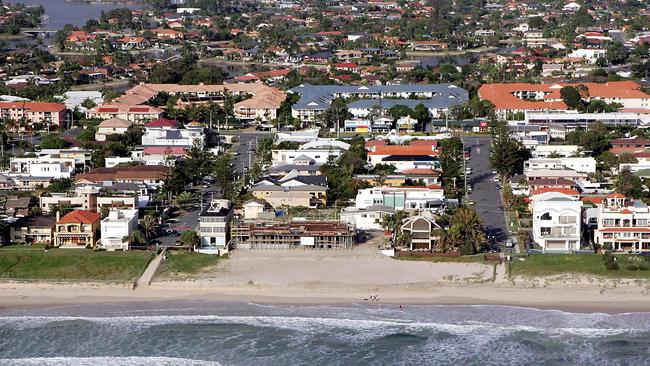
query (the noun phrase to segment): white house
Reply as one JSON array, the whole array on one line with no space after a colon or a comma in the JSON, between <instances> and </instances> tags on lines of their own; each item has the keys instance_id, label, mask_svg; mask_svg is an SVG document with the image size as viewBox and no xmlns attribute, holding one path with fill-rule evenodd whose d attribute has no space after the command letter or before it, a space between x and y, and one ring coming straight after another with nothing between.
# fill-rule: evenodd
<instances>
[{"instance_id":1,"label":"white house","mask_svg":"<svg viewBox=\"0 0 650 366\"><path fill-rule=\"evenodd\" d=\"M98 126L97 132L95 134L95 139L98 141L106 141L106 136L114 134L121 135L127 132L128 128L132 126L132 122L124 119L118 118L112 118L101 122Z\"/></svg>"},{"instance_id":2,"label":"white house","mask_svg":"<svg viewBox=\"0 0 650 366\"><path fill-rule=\"evenodd\" d=\"M359 209L355 207L348 207L343 209L340 214L340 220L345 223L358 230L383 230L382 224L384 221L385 217L394 215L394 208L383 206L371 206L363 209Z\"/></svg>"},{"instance_id":3,"label":"white house","mask_svg":"<svg viewBox=\"0 0 650 366\"><path fill-rule=\"evenodd\" d=\"M587 49L577 49L573 51L567 56L573 58L581 58L585 59L589 63L595 64L599 58L606 58L607 54L607 49L595 49L589 48Z\"/></svg>"},{"instance_id":4,"label":"white house","mask_svg":"<svg viewBox=\"0 0 650 366\"><path fill-rule=\"evenodd\" d=\"M562 157L566 157L575 156L581 153L581 147L577 145L537 145L531 152L531 156L534 158L547 158L551 155L558 155Z\"/></svg>"},{"instance_id":5,"label":"white house","mask_svg":"<svg viewBox=\"0 0 650 366\"><path fill-rule=\"evenodd\" d=\"M129 245L128 240L123 240L138 228L138 209L132 209L127 210L119 209L111 209L107 217L101 220L100 224L101 230L101 237L99 247L110 251L113 250L129 250Z\"/></svg>"},{"instance_id":6,"label":"white house","mask_svg":"<svg viewBox=\"0 0 650 366\"><path fill-rule=\"evenodd\" d=\"M650 209L646 204L639 200L634 200L628 199L623 195L614 193L607 196L606 203L598 205L597 210L597 228L594 232L594 239L595 243L608 247L615 251L626 252L650 252Z\"/></svg>"},{"instance_id":7,"label":"white house","mask_svg":"<svg viewBox=\"0 0 650 366\"><path fill-rule=\"evenodd\" d=\"M76 161L74 157L62 157L59 155L52 155L47 154L43 155L30 157L14 157L10 158L9 173L24 174L34 177L57 179L65 178L69 178L75 173Z\"/></svg>"},{"instance_id":8,"label":"white house","mask_svg":"<svg viewBox=\"0 0 650 366\"><path fill-rule=\"evenodd\" d=\"M582 202L576 197L556 192L546 192L531 197L533 212L533 240L542 247L543 251L554 252L572 252L580 249L581 237L582 211Z\"/></svg>"},{"instance_id":9,"label":"white house","mask_svg":"<svg viewBox=\"0 0 650 366\"><path fill-rule=\"evenodd\" d=\"M444 191L441 186L432 185L424 187L377 187L362 189L358 191L355 202L356 209L367 209L371 207L380 205L390 207L397 211L400 210L437 210L443 205L445 200Z\"/></svg>"},{"instance_id":10,"label":"white house","mask_svg":"<svg viewBox=\"0 0 650 366\"><path fill-rule=\"evenodd\" d=\"M562 11L565 12L574 13L578 11L581 7L581 5L575 2L570 2L563 6Z\"/></svg>"},{"instance_id":11,"label":"white house","mask_svg":"<svg viewBox=\"0 0 650 366\"><path fill-rule=\"evenodd\" d=\"M524 171L547 169L570 169L577 172L590 174L596 172L596 160L592 157L572 157L550 158L533 158L524 162Z\"/></svg>"},{"instance_id":12,"label":"white house","mask_svg":"<svg viewBox=\"0 0 650 366\"><path fill-rule=\"evenodd\" d=\"M176 146L191 147L196 142L203 144L205 140L205 135L202 127L180 129L172 128L146 127L145 131L142 137L142 145L147 146Z\"/></svg>"},{"instance_id":13,"label":"white house","mask_svg":"<svg viewBox=\"0 0 650 366\"><path fill-rule=\"evenodd\" d=\"M334 159L338 159L345 150L334 148L329 149L314 149L304 150L300 149L292 150L272 150L272 165L297 164L302 164L306 165L315 164L326 164L331 155Z\"/></svg>"},{"instance_id":14,"label":"white house","mask_svg":"<svg viewBox=\"0 0 650 366\"><path fill-rule=\"evenodd\" d=\"M199 218L199 234L201 238L201 243L197 251L201 253L223 255L229 252L230 246L230 225L233 214L230 201L222 199L216 199L211 202L210 206L202 211Z\"/></svg>"}]
</instances>

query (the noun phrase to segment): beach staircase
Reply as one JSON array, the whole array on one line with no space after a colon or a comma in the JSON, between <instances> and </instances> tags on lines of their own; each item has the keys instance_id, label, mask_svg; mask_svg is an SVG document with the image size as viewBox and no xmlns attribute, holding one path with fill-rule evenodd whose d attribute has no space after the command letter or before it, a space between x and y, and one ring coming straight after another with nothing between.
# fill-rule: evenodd
<instances>
[{"instance_id":1,"label":"beach staircase","mask_svg":"<svg viewBox=\"0 0 650 366\"><path fill-rule=\"evenodd\" d=\"M138 287L147 286L151 284L152 280L156 273L160 265L163 261L165 257L166 249L163 249L149 264L145 270L139 278L135 281L133 289L137 289Z\"/></svg>"}]
</instances>

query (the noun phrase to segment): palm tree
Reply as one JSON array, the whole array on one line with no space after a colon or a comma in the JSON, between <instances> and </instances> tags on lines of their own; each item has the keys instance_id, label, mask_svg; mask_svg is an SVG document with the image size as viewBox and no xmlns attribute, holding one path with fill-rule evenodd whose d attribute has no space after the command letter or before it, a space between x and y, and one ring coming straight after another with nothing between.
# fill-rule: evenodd
<instances>
[{"instance_id":1,"label":"palm tree","mask_svg":"<svg viewBox=\"0 0 650 366\"><path fill-rule=\"evenodd\" d=\"M144 233L144 235L147 240L148 241L154 234L155 236L157 225L156 218L152 215L146 215L140 222L140 226L141 226Z\"/></svg>"},{"instance_id":2,"label":"palm tree","mask_svg":"<svg viewBox=\"0 0 650 366\"><path fill-rule=\"evenodd\" d=\"M483 228L483 223L479 215L474 209L467 207L462 207L457 210L452 217L450 230L454 229L459 231L462 243L461 250L464 254L473 254L482 250L486 240Z\"/></svg>"},{"instance_id":3,"label":"palm tree","mask_svg":"<svg viewBox=\"0 0 650 366\"><path fill-rule=\"evenodd\" d=\"M122 241L128 241L129 245L132 246L141 246L146 244L147 240L143 234L140 230L135 230L137 231L133 231L130 235L124 237Z\"/></svg>"}]
</instances>

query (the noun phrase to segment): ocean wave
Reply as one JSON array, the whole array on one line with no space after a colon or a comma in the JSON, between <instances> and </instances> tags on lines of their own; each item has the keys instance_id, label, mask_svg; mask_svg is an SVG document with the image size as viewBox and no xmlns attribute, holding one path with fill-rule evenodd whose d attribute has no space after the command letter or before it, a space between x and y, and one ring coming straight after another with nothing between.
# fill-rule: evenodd
<instances>
[{"instance_id":1,"label":"ocean wave","mask_svg":"<svg viewBox=\"0 0 650 366\"><path fill-rule=\"evenodd\" d=\"M0 365L9 366L48 366L52 365L65 366L111 366L115 365L126 366L208 366L221 366L221 364L213 361L195 360L182 358L164 357L34 357L35 358L0 359Z\"/></svg>"},{"instance_id":2,"label":"ocean wave","mask_svg":"<svg viewBox=\"0 0 650 366\"><path fill-rule=\"evenodd\" d=\"M460 336L474 334L501 336L519 332L527 332L554 335L573 335L590 338L634 333L649 332L650 329L619 327L598 327L588 326L582 327L569 324L560 327L555 325L547 327L517 324L511 325L494 322L467 321L455 323L414 321L406 319L361 319L289 316L231 316L209 315L176 315L166 316L153 316L91 317L61 316L32 316L0 317L0 326L9 326L15 329L26 329L37 328L49 325L55 326L65 322L87 322L112 327L124 327L125 332L137 331L149 327L180 324L204 324L208 323L229 324L238 324L259 327L272 327L308 333L319 332L331 329L344 329L372 335L384 335L396 330L415 331L431 330Z\"/></svg>"}]
</instances>

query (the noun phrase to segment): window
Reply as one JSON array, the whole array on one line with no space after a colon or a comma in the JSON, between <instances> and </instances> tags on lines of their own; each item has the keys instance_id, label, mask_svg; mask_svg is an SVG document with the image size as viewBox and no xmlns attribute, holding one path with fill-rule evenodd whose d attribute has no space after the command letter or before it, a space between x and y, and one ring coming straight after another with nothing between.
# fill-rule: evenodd
<instances>
[{"instance_id":1,"label":"window","mask_svg":"<svg viewBox=\"0 0 650 366\"><path fill-rule=\"evenodd\" d=\"M549 213L545 213L539 218L542 220L550 220L552 219L550 214Z\"/></svg>"},{"instance_id":2,"label":"window","mask_svg":"<svg viewBox=\"0 0 650 366\"><path fill-rule=\"evenodd\" d=\"M606 226L614 226L615 224L615 219L603 219L603 225Z\"/></svg>"},{"instance_id":3,"label":"window","mask_svg":"<svg viewBox=\"0 0 650 366\"><path fill-rule=\"evenodd\" d=\"M541 229L541 235L543 236L550 235L551 231L551 228L549 227L543 227L539 228Z\"/></svg>"}]
</instances>

